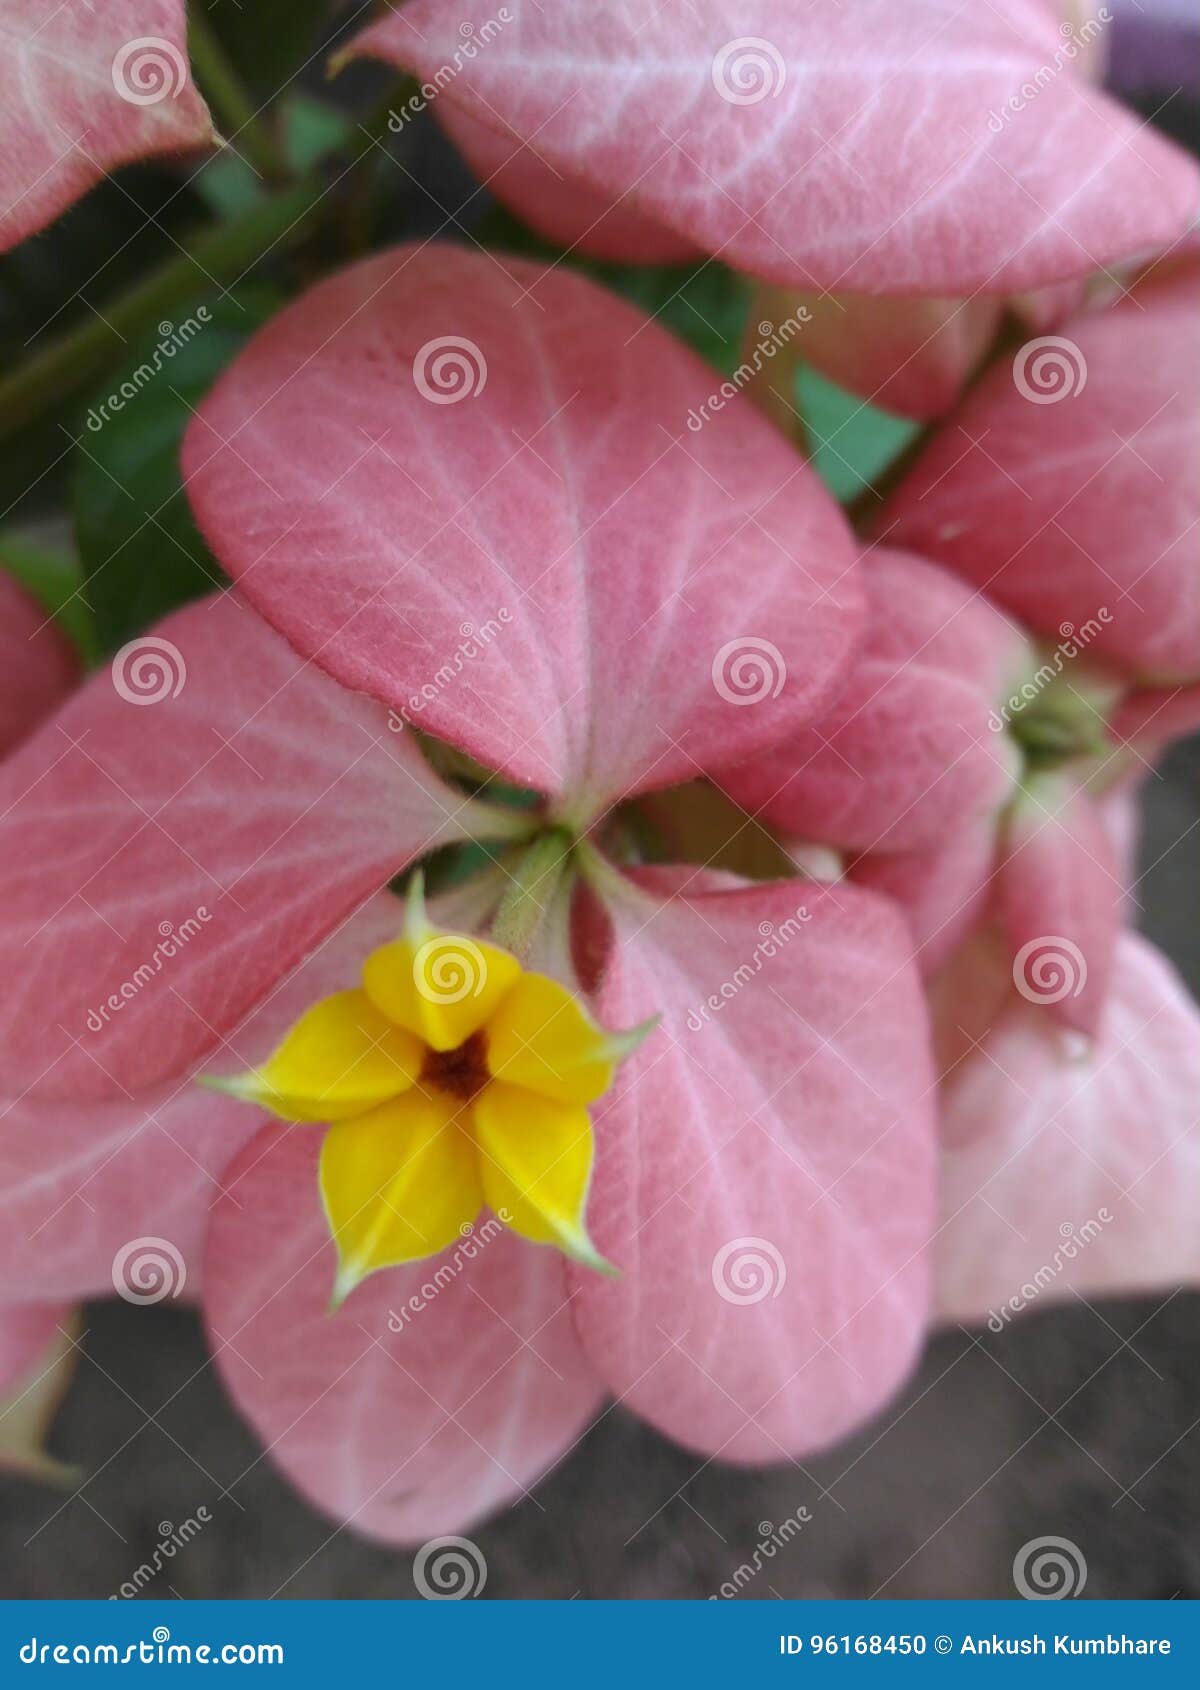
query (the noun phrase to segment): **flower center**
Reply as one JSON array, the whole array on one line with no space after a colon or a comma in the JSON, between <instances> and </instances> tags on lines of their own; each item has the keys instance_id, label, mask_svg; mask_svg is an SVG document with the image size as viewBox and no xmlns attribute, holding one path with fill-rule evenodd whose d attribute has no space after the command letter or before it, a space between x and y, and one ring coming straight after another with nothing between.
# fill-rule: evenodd
<instances>
[{"instance_id":1,"label":"flower center","mask_svg":"<svg viewBox=\"0 0 1200 1690\"><path fill-rule=\"evenodd\" d=\"M470 1101L481 1091L491 1078L487 1063L487 1040L485 1032L481 1030L474 1033L459 1046L442 1052L427 1048L420 1083L438 1089L463 1101Z\"/></svg>"}]
</instances>

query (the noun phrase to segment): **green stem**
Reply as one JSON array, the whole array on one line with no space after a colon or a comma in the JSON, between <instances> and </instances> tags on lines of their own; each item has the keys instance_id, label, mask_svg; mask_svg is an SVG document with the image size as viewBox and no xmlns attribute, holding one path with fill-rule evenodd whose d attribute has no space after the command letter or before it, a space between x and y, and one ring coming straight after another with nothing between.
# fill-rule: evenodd
<instances>
[{"instance_id":1,"label":"green stem","mask_svg":"<svg viewBox=\"0 0 1200 1690\"><path fill-rule=\"evenodd\" d=\"M227 142L243 155L261 176L270 180L284 180L287 175L287 163L269 121L264 121L252 98L244 87L217 36L199 10L193 7L190 11L188 30L189 57L198 83L221 127L228 130Z\"/></svg>"},{"instance_id":2,"label":"green stem","mask_svg":"<svg viewBox=\"0 0 1200 1690\"><path fill-rule=\"evenodd\" d=\"M327 169L314 168L290 186L264 196L260 202L222 223L205 228L183 244L183 253L160 266L143 282L50 343L0 382L0 442L19 432L47 412L86 389L100 372L114 363L145 330L180 305L215 285L223 287L239 282L256 263L272 252L298 244L311 230L317 213L333 203L332 192L350 171L373 152L386 124L386 110L381 104L380 114L361 124L339 173L330 178Z\"/></svg>"},{"instance_id":3,"label":"green stem","mask_svg":"<svg viewBox=\"0 0 1200 1690\"><path fill-rule=\"evenodd\" d=\"M496 944L508 950L520 960L524 961L542 922L553 902L573 849L572 836L560 828L540 833L519 860L512 876L512 881L501 902L492 926L492 938Z\"/></svg>"},{"instance_id":4,"label":"green stem","mask_svg":"<svg viewBox=\"0 0 1200 1690\"><path fill-rule=\"evenodd\" d=\"M83 391L145 328L216 284L221 287L237 281L273 249L293 245L307 232L314 211L326 191L323 178L315 174L223 223L207 228L186 243L184 253L162 265L137 286L49 344L0 382L0 440L13 436L51 408Z\"/></svg>"}]
</instances>

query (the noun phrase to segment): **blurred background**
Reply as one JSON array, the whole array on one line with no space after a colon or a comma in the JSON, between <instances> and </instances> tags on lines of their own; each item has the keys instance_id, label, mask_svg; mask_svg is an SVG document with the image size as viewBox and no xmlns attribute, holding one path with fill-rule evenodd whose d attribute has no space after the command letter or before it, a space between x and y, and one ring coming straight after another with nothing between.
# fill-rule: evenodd
<instances>
[{"instance_id":1,"label":"blurred background","mask_svg":"<svg viewBox=\"0 0 1200 1690\"><path fill-rule=\"evenodd\" d=\"M1039 1308L997 1333L948 1330L935 1337L908 1392L858 1438L815 1460L748 1473L700 1461L614 1408L520 1506L472 1534L488 1561L488 1598L703 1598L737 1586L741 1597L1013 1597L1013 1557L1031 1538L1067 1537L1087 1559L1086 1597L1200 1597L1200 1536L1193 1499L1200 1493L1200 1298L1180 1291L1161 1298ZM410 1555L374 1547L313 1513L278 1475L223 1395L195 1316L184 1310L112 1302L85 1308L80 1362L54 1427L51 1450L80 1474L63 1488L0 1475L0 1551L5 1597L109 1597L188 1520L205 1524L141 1591L147 1597L416 1598ZM210 586L215 572L171 477L187 402L273 304L271 264L259 265L223 324L178 358L176 395L143 395L134 433L107 427L93 449L113 454L125 497L106 484L106 466L67 455L90 398L72 398L7 443L0 455L0 536L7 558L60 559L65 581L93 546L106 558L157 509L170 546L152 531L104 573L87 634L96 652L111 651L171 603ZM0 261L0 357L7 368L49 320L61 330L138 276L163 229L180 237L209 210L237 206L248 190L235 169L211 166L180 193L178 171L143 165L93 192L44 235ZM1200 740L1178 746L1144 788L1139 925L1170 956L1200 997ZM1147 118L1195 148L1200 10L1194 0L1114 0L1110 79ZM344 206L372 244L434 232L469 198L471 224L508 245L522 236L475 188L427 119L405 130L401 153L371 166L389 188ZM327 93L318 58L293 84L289 143L319 161L379 94L379 72L353 68ZM277 88L297 9L265 0L238 27L260 29L264 89ZM708 278L702 307L704 350L719 361L736 347L736 289ZM664 278L605 276L649 304L682 286L675 272ZM734 1576L786 1520L805 1522L748 1580ZM282 262L320 267L319 229ZM680 333L694 330L686 286L667 318ZM822 392L809 413L836 415L837 393ZM235 9L219 7L212 22L224 29ZM843 438L838 461L856 459Z\"/></svg>"}]
</instances>

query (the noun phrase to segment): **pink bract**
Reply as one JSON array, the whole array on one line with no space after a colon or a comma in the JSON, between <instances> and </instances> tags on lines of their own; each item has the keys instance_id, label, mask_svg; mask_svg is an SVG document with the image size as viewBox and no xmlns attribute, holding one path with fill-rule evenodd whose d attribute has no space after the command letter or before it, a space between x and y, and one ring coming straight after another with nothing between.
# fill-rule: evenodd
<instances>
[{"instance_id":1,"label":"pink bract","mask_svg":"<svg viewBox=\"0 0 1200 1690\"><path fill-rule=\"evenodd\" d=\"M711 369L637 311L580 277L446 246L385 252L331 278L269 324L218 383L186 436L184 463L189 495L212 547L248 597L308 658L506 777L559 798L575 821L591 820L617 797L687 779L717 755L749 754L822 711L843 677L863 615L849 528L811 471L743 398L728 402L694 433L687 422L720 387ZM713 681L744 639L770 637L781 684L752 708L734 709ZM448 686L438 678L466 642L479 648Z\"/></svg>"},{"instance_id":2,"label":"pink bract","mask_svg":"<svg viewBox=\"0 0 1200 1690\"><path fill-rule=\"evenodd\" d=\"M6 250L47 224L114 167L148 156L198 147L215 139L208 111L191 80L187 57L184 0L107 0L95 5L62 4L62 0L9 0L0 19L0 251Z\"/></svg>"},{"instance_id":3,"label":"pink bract","mask_svg":"<svg viewBox=\"0 0 1200 1690\"><path fill-rule=\"evenodd\" d=\"M77 679L78 665L72 649L42 607L0 567L0 757L6 756L61 702Z\"/></svg>"},{"instance_id":4,"label":"pink bract","mask_svg":"<svg viewBox=\"0 0 1200 1690\"><path fill-rule=\"evenodd\" d=\"M1130 1294L1198 1280L1200 1252L1195 1225L1195 1194L1200 1162L1195 1100L1200 1093L1200 1014L1172 969L1147 941L1126 932L1117 947L1113 982L1095 1040L1085 1054L1070 1048L1034 1005L1015 992L1003 955L983 941L970 948L934 989L936 1018L946 1043L991 994L981 1027L967 1025L970 1044L952 1062L943 1085L942 1216L937 1245L937 1301L944 1318L1001 1326L1021 1310L1081 1295Z\"/></svg>"},{"instance_id":5,"label":"pink bract","mask_svg":"<svg viewBox=\"0 0 1200 1690\"><path fill-rule=\"evenodd\" d=\"M1061 44L1051 7L1026 0L977 7L957 0L846 0L775 0L757 7L751 27L736 0L670 0L648 12L623 0L509 0L511 20L498 29L488 0L416 0L367 28L354 50L386 57L442 90L435 98L521 146L554 182L577 180L599 199L665 225L685 241L766 280L803 289L943 295L1035 288L1166 246L1185 232L1200 202L1200 177L1189 158L1073 72L1041 79L1035 101L1020 96ZM540 188L525 155L497 184L537 224ZM577 221L575 237L584 236L595 213L590 203ZM473 32L475 53L460 51Z\"/></svg>"},{"instance_id":6,"label":"pink bract","mask_svg":"<svg viewBox=\"0 0 1200 1690\"><path fill-rule=\"evenodd\" d=\"M1118 303L1069 320L1052 343L1036 338L991 368L929 443L887 506L880 528L890 542L909 546L956 569L1053 644L1095 624L1089 652L1148 685L1194 678L1200 671L1200 572L1196 565L1200 488L1193 466L1200 425L1200 266L1190 263L1149 277Z\"/></svg>"}]
</instances>

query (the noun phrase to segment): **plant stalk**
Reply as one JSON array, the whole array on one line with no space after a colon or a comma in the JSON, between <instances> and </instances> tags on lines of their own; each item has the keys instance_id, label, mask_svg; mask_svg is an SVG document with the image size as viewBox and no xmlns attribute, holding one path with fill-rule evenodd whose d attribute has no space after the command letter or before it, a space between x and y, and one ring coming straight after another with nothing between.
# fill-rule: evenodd
<instances>
[{"instance_id":1,"label":"plant stalk","mask_svg":"<svg viewBox=\"0 0 1200 1690\"><path fill-rule=\"evenodd\" d=\"M542 923L552 905L573 850L573 838L565 830L551 829L539 835L520 858L512 875L512 881L501 902L492 926L492 940L524 962Z\"/></svg>"},{"instance_id":2,"label":"plant stalk","mask_svg":"<svg viewBox=\"0 0 1200 1690\"><path fill-rule=\"evenodd\" d=\"M188 27L189 58L199 86L218 121L218 127L229 132L225 137L228 144L241 153L260 176L269 181L283 181L288 173L286 161L269 120L265 120L238 76L218 37L197 7L190 8Z\"/></svg>"},{"instance_id":3,"label":"plant stalk","mask_svg":"<svg viewBox=\"0 0 1200 1690\"><path fill-rule=\"evenodd\" d=\"M307 232L314 211L326 190L323 179L315 174L224 223L206 228L185 244L185 253L166 262L138 285L43 348L0 382L0 441L13 436L50 409L82 392L113 360L115 342L135 342L144 326L166 317L181 304L216 284L224 287L239 280L254 264L274 249L295 244Z\"/></svg>"}]
</instances>

